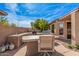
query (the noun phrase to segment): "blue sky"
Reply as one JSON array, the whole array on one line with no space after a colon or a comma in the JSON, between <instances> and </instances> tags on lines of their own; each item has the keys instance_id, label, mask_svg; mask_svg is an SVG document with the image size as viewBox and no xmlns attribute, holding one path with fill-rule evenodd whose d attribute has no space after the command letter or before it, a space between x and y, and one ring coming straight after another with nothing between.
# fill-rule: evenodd
<instances>
[{"instance_id":1,"label":"blue sky","mask_svg":"<svg viewBox=\"0 0 79 59\"><path fill-rule=\"evenodd\" d=\"M78 9L79 4L77 3L34 3L36 4L32 3L25 3L27 4L23 3L24 4L20 3L19 4L17 3L7 3L3 4L5 3L0 3L0 10L3 10L9 14L6 16L6 17L11 25L11 23L15 23L20 27L30 27L30 23L39 18L43 18L47 20L49 22L50 22L63 16L76 9L77 7Z\"/></svg>"}]
</instances>

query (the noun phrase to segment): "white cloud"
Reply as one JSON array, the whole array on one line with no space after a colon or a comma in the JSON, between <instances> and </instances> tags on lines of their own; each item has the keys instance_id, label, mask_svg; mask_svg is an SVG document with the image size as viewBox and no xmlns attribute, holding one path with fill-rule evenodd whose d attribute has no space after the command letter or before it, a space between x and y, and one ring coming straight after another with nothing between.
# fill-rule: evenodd
<instances>
[{"instance_id":1,"label":"white cloud","mask_svg":"<svg viewBox=\"0 0 79 59\"><path fill-rule=\"evenodd\" d=\"M19 22L15 19L17 19L17 16L11 13L8 13L8 15L6 17L10 24L12 23L16 23Z\"/></svg>"},{"instance_id":2,"label":"white cloud","mask_svg":"<svg viewBox=\"0 0 79 59\"><path fill-rule=\"evenodd\" d=\"M19 28L20 27L31 27L31 22L33 22L33 20L24 20L22 21L18 21Z\"/></svg>"},{"instance_id":3,"label":"white cloud","mask_svg":"<svg viewBox=\"0 0 79 59\"><path fill-rule=\"evenodd\" d=\"M31 27L31 22L35 21L30 19L29 19L25 16L18 16L11 13L9 13L8 16L5 16L8 18L9 24L16 23L17 26L22 27ZM18 18L17 19L17 17L18 17Z\"/></svg>"},{"instance_id":4,"label":"white cloud","mask_svg":"<svg viewBox=\"0 0 79 59\"><path fill-rule=\"evenodd\" d=\"M16 11L19 11L18 7L17 9L18 4L16 3L6 3L5 5L7 6L5 7L11 11L11 14L8 10L9 15L7 16L11 17L15 18L16 15L17 17ZM12 16L10 16L10 15L11 15ZM14 16L15 17L13 17L13 16Z\"/></svg>"},{"instance_id":5,"label":"white cloud","mask_svg":"<svg viewBox=\"0 0 79 59\"><path fill-rule=\"evenodd\" d=\"M12 12L7 11L8 13L8 15L6 17L8 18L9 24L15 23L18 24L17 15L15 11L19 11L19 9L17 7L17 3L12 3L14 4L10 3L6 3L8 4L5 4L7 9L11 10Z\"/></svg>"},{"instance_id":6,"label":"white cloud","mask_svg":"<svg viewBox=\"0 0 79 59\"><path fill-rule=\"evenodd\" d=\"M17 23L17 19L16 21L17 17L17 15L15 11L19 9L17 9L17 4L15 3L11 4L13 3L6 3L5 6L6 4L6 8L12 11L11 13L8 11L7 10L8 14L7 17L9 21L10 25L12 23Z\"/></svg>"},{"instance_id":7,"label":"white cloud","mask_svg":"<svg viewBox=\"0 0 79 59\"><path fill-rule=\"evenodd\" d=\"M18 10L17 7L17 3L12 3L14 4L11 3L10 3L6 4L6 6L7 8L12 10L13 11L17 11Z\"/></svg>"},{"instance_id":8,"label":"white cloud","mask_svg":"<svg viewBox=\"0 0 79 59\"><path fill-rule=\"evenodd\" d=\"M37 6L37 5L30 3L32 4L28 3L30 4L24 4L24 7L28 9L25 10L29 12L29 14L40 13L39 11L38 13Z\"/></svg>"},{"instance_id":9,"label":"white cloud","mask_svg":"<svg viewBox=\"0 0 79 59\"><path fill-rule=\"evenodd\" d=\"M24 4L26 8L27 6L28 10L33 10L35 6L31 3L32 4L28 3L30 4Z\"/></svg>"}]
</instances>

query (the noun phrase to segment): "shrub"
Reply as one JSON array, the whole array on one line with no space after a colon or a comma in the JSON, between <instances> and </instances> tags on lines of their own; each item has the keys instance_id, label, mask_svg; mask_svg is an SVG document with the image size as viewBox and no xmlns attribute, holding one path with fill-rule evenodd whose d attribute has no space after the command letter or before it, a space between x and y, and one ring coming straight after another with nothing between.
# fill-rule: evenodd
<instances>
[{"instance_id":1,"label":"shrub","mask_svg":"<svg viewBox=\"0 0 79 59\"><path fill-rule=\"evenodd\" d=\"M36 29L41 31L41 32L45 30L48 30L48 21L44 19L36 19L35 22L31 22L31 25L33 29Z\"/></svg>"},{"instance_id":2,"label":"shrub","mask_svg":"<svg viewBox=\"0 0 79 59\"><path fill-rule=\"evenodd\" d=\"M8 22L7 18L3 17L0 17L0 23L5 26L9 26L9 22Z\"/></svg>"},{"instance_id":3,"label":"shrub","mask_svg":"<svg viewBox=\"0 0 79 59\"><path fill-rule=\"evenodd\" d=\"M73 47L75 46L69 45L67 46L71 49L75 48Z\"/></svg>"},{"instance_id":4,"label":"shrub","mask_svg":"<svg viewBox=\"0 0 79 59\"><path fill-rule=\"evenodd\" d=\"M79 49L79 44L76 44L75 48L78 49Z\"/></svg>"}]
</instances>

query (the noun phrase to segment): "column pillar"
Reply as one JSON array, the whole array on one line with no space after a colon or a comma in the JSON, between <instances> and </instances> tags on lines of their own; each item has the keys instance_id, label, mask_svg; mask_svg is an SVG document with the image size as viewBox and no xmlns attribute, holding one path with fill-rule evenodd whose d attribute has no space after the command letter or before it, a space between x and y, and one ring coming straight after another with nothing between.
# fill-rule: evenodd
<instances>
[{"instance_id":1,"label":"column pillar","mask_svg":"<svg viewBox=\"0 0 79 59\"><path fill-rule=\"evenodd\" d=\"M50 29L52 32L52 25L50 25Z\"/></svg>"},{"instance_id":2,"label":"column pillar","mask_svg":"<svg viewBox=\"0 0 79 59\"><path fill-rule=\"evenodd\" d=\"M71 31L72 39L72 43L73 45L78 44L79 44L79 11L77 11L71 14Z\"/></svg>"},{"instance_id":3,"label":"column pillar","mask_svg":"<svg viewBox=\"0 0 79 59\"><path fill-rule=\"evenodd\" d=\"M68 22L64 21L64 25L63 34L65 39L67 39L67 23Z\"/></svg>"},{"instance_id":4,"label":"column pillar","mask_svg":"<svg viewBox=\"0 0 79 59\"><path fill-rule=\"evenodd\" d=\"M59 35L59 22L56 22L55 25L55 34L58 35Z\"/></svg>"}]
</instances>

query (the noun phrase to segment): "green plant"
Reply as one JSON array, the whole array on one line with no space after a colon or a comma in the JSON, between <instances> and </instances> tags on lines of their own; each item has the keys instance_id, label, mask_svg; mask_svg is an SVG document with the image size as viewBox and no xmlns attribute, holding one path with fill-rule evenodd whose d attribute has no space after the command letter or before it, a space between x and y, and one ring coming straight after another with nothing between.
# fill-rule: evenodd
<instances>
[{"instance_id":1,"label":"green plant","mask_svg":"<svg viewBox=\"0 0 79 59\"><path fill-rule=\"evenodd\" d=\"M17 27L15 23L12 23L11 26L13 27Z\"/></svg>"},{"instance_id":2,"label":"green plant","mask_svg":"<svg viewBox=\"0 0 79 59\"><path fill-rule=\"evenodd\" d=\"M32 29L35 29L35 25L32 21L31 24Z\"/></svg>"},{"instance_id":3,"label":"green plant","mask_svg":"<svg viewBox=\"0 0 79 59\"><path fill-rule=\"evenodd\" d=\"M70 44L67 46L71 49L75 48L74 47L74 46Z\"/></svg>"},{"instance_id":4,"label":"green plant","mask_svg":"<svg viewBox=\"0 0 79 59\"><path fill-rule=\"evenodd\" d=\"M47 21L44 19L37 19L36 21L31 23L32 28L35 29L41 30L42 33L43 30L47 30L48 28L48 21Z\"/></svg>"},{"instance_id":5,"label":"green plant","mask_svg":"<svg viewBox=\"0 0 79 59\"><path fill-rule=\"evenodd\" d=\"M4 17L0 17L0 23L5 26L9 26L9 24L7 18Z\"/></svg>"},{"instance_id":6,"label":"green plant","mask_svg":"<svg viewBox=\"0 0 79 59\"><path fill-rule=\"evenodd\" d=\"M75 48L79 49L79 44L76 44Z\"/></svg>"}]
</instances>

